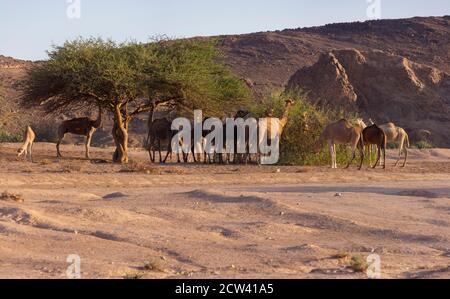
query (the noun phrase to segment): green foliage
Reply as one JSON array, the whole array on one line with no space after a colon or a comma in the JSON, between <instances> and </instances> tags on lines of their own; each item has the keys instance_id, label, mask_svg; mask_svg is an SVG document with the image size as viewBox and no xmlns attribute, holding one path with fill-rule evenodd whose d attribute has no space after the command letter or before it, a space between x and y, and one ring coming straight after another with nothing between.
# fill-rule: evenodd
<instances>
[{"instance_id":1,"label":"green foliage","mask_svg":"<svg viewBox=\"0 0 450 299\"><path fill-rule=\"evenodd\" d=\"M323 150L319 153L315 153L316 144L326 125L331 122L344 118L354 122L356 115L350 114L343 111L337 111L327 110L314 106L309 102L306 94L298 90L287 93L276 92L270 96L261 103L251 108L252 113L257 117L266 117L270 111L273 111L273 117L281 118L283 114L286 100L292 99L296 102L290 113L288 123L282 135L280 148L281 152L281 159L279 163L289 165L329 165L331 160L327 146L323 145ZM349 150L344 146L337 146L337 162L342 165L348 163L350 156Z\"/></svg>"},{"instance_id":2,"label":"green foliage","mask_svg":"<svg viewBox=\"0 0 450 299\"><path fill-rule=\"evenodd\" d=\"M197 39L171 40L162 40L152 43L147 46L153 49L156 56L157 63L152 74L147 83L149 91L149 98L154 100L158 103L168 102L180 110L187 110L191 112L195 109L202 109L206 115L222 116L227 115L237 106L243 106L249 104L251 99L251 94L244 82L233 74L229 68L224 64L222 55L218 52L215 40L195 38Z\"/></svg>"}]
</instances>

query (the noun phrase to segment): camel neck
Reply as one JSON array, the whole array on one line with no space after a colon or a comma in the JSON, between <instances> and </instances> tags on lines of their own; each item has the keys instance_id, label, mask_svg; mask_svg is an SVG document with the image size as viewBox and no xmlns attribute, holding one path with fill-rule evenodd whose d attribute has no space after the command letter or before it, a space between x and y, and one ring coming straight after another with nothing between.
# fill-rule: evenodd
<instances>
[{"instance_id":1,"label":"camel neck","mask_svg":"<svg viewBox=\"0 0 450 299\"><path fill-rule=\"evenodd\" d=\"M283 129L286 125L288 121L289 114L291 109L291 106L286 106L285 109L284 113L281 120L280 121L280 127Z\"/></svg>"},{"instance_id":2,"label":"camel neck","mask_svg":"<svg viewBox=\"0 0 450 299\"><path fill-rule=\"evenodd\" d=\"M99 106L99 109L98 116L93 125L93 127L97 129L101 126L102 122L102 110Z\"/></svg>"}]
</instances>

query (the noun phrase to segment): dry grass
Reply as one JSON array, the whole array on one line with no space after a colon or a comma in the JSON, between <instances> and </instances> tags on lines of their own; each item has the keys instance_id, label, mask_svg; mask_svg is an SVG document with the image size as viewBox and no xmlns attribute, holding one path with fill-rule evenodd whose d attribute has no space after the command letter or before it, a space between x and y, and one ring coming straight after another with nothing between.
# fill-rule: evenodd
<instances>
[{"instance_id":1,"label":"dry grass","mask_svg":"<svg viewBox=\"0 0 450 299\"><path fill-rule=\"evenodd\" d=\"M145 263L143 267L143 269L147 271L160 272L164 272L164 266L163 266L161 261L155 259L155 260L150 261Z\"/></svg>"},{"instance_id":2,"label":"dry grass","mask_svg":"<svg viewBox=\"0 0 450 299\"><path fill-rule=\"evenodd\" d=\"M368 269L368 265L364 257L360 255L355 255L354 257L353 255L350 261L350 265L353 270L357 272L363 272L367 270Z\"/></svg>"},{"instance_id":3,"label":"dry grass","mask_svg":"<svg viewBox=\"0 0 450 299\"><path fill-rule=\"evenodd\" d=\"M79 164L68 164L63 166L61 171L64 173L72 173L81 172L83 170L83 166Z\"/></svg>"},{"instance_id":4,"label":"dry grass","mask_svg":"<svg viewBox=\"0 0 450 299\"><path fill-rule=\"evenodd\" d=\"M25 201L22 195L18 194L10 193L6 191L5 191L1 194L0 195L0 200L7 201L12 201L19 202L23 203Z\"/></svg>"},{"instance_id":5,"label":"dry grass","mask_svg":"<svg viewBox=\"0 0 450 299\"><path fill-rule=\"evenodd\" d=\"M160 174L160 172L156 167L152 166L147 163L135 161L131 161L126 165L124 165L120 171L120 172L125 173L137 173L156 174Z\"/></svg>"}]
</instances>

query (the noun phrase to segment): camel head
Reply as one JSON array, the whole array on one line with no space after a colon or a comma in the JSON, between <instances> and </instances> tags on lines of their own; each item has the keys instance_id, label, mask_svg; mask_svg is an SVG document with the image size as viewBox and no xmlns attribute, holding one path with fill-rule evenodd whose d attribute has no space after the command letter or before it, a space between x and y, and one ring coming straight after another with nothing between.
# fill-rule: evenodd
<instances>
[{"instance_id":1,"label":"camel head","mask_svg":"<svg viewBox=\"0 0 450 299\"><path fill-rule=\"evenodd\" d=\"M363 120L362 118L358 118L356 121L358 126L364 129L364 128L368 127L367 126Z\"/></svg>"},{"instance_id":2,"label":"camel head","mask_svg":"<svg viewBox=\"0 0 450 299\"><path fill-rule=\"evenodd\" d=\"M315 154L319 154L321 152L323 145L323 144L322 140L317 141L314 145L314 152Z\"/></svg>"},{"instance_id":3,"label":"camel head","mask_svg":"<svg viewBox=\"0 0 450 299\"><path fill-rule=\"evenodd\" d=\"M288 107L289 106L293 106L295 103L296 102L292 99L289 99L285 101L286 106Z\"/></svg>"},{"instance_id":4,"label":"camel head","mask_svg":"<svg viewBox=\"0 0 450 299\"><path fill-rule=\"evenodd\" d=\"M245 109L241 109L236 113L235 118L244 118L250 114L251 113L247 110Z\"/></svg>"},{"instance_id":5,"label":"camel head","mask_svg":"<svg viewBox=\"0 0 450 299\"><path fill-rule=\"evenodd\" d=\"M21 148L17 150L17 158L20 158L23 154L24 156L25 150L25 148Z\"/></svg>"}]
</instances>

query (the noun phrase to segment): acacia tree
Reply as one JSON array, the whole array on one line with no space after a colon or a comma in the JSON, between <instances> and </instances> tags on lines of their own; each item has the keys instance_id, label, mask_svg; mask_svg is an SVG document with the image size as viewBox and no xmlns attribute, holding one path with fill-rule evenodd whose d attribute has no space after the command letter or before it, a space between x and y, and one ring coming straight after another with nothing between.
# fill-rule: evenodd
<instances>
[{"instance_id":1,"label":"acacia tree","mask_svg":"<svg viewBox=\"0 0 450 299\"><path fill-rule=\"evenodd\" d=\"M116 147L113 157L113 162L124 163L128 162L128 130L131 120L138 114L152 110L161 103L170 103L177 106L205 108L219 106L214 104L225 101L239 103L247 101L251 95L241 81L233 75L222 62L212 42L204 40L160 41L147 44L129 43L118 44L110 40L94 39L90 38L67 42L62 46L56 47L48 53L49 59L30 70L22 83L23 96L22 103L25 107L40 105L49 113L71 110L75 111L97 106L107 110L114 116L114 124L112 132Z\"/></svg>"}]
</instances>

